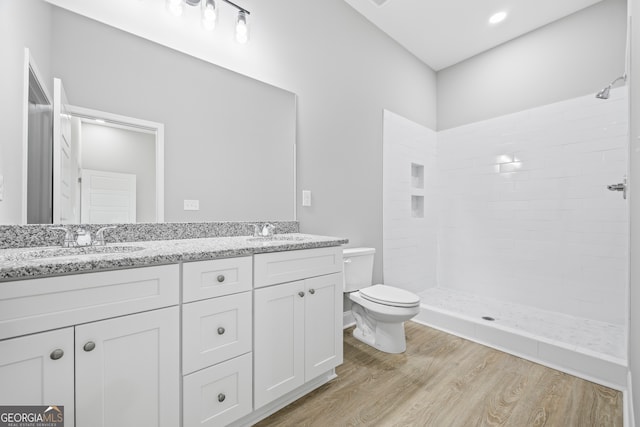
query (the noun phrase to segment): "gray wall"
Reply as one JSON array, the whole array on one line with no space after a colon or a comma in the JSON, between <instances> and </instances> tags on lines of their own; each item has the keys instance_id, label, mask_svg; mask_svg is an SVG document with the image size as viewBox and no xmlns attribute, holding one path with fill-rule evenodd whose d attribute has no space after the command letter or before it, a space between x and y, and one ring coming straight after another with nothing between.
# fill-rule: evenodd
<instances>
[{"instance_id":1,"label":"gray wall","mask_svg":"<svg viewBox=\"0 0 640 427\"><path fill-rule=\"evenodd\" d=\"M2 56L0 63L1 74L0 85L0 146L0 173L4 178L4 197L0 204L0 224L13 224L21 222L23 184L22 179L22 166L23 162L22 141L23 134L22 123L22 105L25 95L23 91L24 69L24 46L29 48L47 85L49 91L53 91L50 69L50 39L51 25L50 21L51 9L49 5L27 0L0 0L0 26L2 33L0 40L0 52Z\"/></svg>"},{"instance_id":2,"label":"gray wall","mask_svg":"<svg viewBox=\"0 0 640 427\"><path fill-rule=\"evenodd\" d=\"M156 176L155 163L155 135L147 133L88 123L83 123L81 134L81 165L83 169L88 169L121 173L127 173L136 175L136 222L156 222L156 191L155 180Z\"/></svg>"},{"instance_id":3,"label":"gray wall","mask_svg":"<svg viewBox=\"0 0 640 427\"><path fill-rule=\"evenodd\" d=\"M631 107L630 118L631 122L630 145L630 217L631 221L630 278L630 299L629 303L630 311L629 340L629 362L633 386L632 402L636 422L640 422L640 264L638 260L640 256L640 109L640 0L630 0L630 11L632 18L631 41Z\"/></svg>"},{"instance_id":4,"label":"gray wall","mask_svg":"<svg viewBox=\"0 0 640 427\"><path fill-rule=\"evenodd\" d=\"M296 1L292 2L280 1L276 3L298 3L293 8L306 10L301 21L297 40L287 41L291 54L283 65L291 68L291 89L299 95L298 138L298 196L301 189L312 190L312 207L300 207L301 197L298 197L298 216L303 232L343 236L350 239L350 246L365 246L377 248L374 269L374 281L382 281L382 227L383 204L382 193L383 109L387 109L428 127L435 128L436 120L435 112L436 90L435 73L359 15L342 0L330 0L320 2Z\"/></svg>"},{"instance_id":5,"label":"gray wall","mask_svg":"<svg viewBox=\"0 0 640 427\"><path fill-rule=\"evenodd\" d=\"M438 72L438 98L437 113L439 130L446 129L591 93L595 93L625 71L626 0L605 0L599 3L493 49Z\"/></svg>"}]
</instances>

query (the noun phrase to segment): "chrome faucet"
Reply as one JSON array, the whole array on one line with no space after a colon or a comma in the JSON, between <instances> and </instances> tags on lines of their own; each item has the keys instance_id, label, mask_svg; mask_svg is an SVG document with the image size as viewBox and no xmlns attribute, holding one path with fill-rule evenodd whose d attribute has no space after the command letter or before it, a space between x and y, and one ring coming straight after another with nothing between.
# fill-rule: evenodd
<instances>
[{"instance_id":1,"label":"chrome faucet","mask_svg":"<svg viewBox=\"0 0 640 427\"><path fill-rule=\"evenodd\" d=\"M61 246L64 248L91 246L91 245L98 246L102 246L106 245L104 233L107 230L116 228L116 225L102 227L95 233L95 239L92 240L91 233L87 228L80 227L75 230L70 226L68 227L60 226L62 227L50 227L51 230L60 230L65 231L65 236Z\"/></svg>"},{"instance_id":2,"label":"chrome faucet","mask_svg":"<svg viewBox=\"0 0 640 427\"><path fill-rule=\"evenodd\" d=\"M254 237L269 237L273 236L275 228L274 224L266 223L261 227L257 224L254 225Z\"/></svg>"},{"instance_id":3,"label":"chrome faucet","mask_svg":"<svg viewBox=\"0 0 640 427\"><path fill-rule=\"evenodd\" d=\"M75 232L70 228L72 227L51 227L48 229L53 230L60 230L65 231L65 236L63 241L61 245L61 247L65 248L74 247L77 245Z\"/></svg>"},{"instance_id":4,"label":"chrome faucet","mask_svg":"<svg viewBox=\"0 0 640 427\"><path fill-rule=\"evenodd\" d=\"M93 245L98 246L105 246L106 244L104 233L106 230L110 229L114 229L117 227L114 225L110 226L106 226L99 229L96 233Z\"/></svg>"}]
</instances>

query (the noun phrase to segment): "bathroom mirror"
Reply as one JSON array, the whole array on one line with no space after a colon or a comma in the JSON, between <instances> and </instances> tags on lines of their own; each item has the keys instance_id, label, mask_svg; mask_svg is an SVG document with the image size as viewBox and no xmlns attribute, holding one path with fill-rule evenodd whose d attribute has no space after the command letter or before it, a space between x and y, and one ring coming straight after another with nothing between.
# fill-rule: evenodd
<instances>
[{"instance_id":1,"label":"bathroom mirror","mask_svg":"<svg viewBox=\"0 0 640 427\"><path fill-rule=\"evenodd\" d=\"M162 124L164 128L164 164L157 167L164 169L164 220L169 222L214 221L295 220L295 168L296 94L252 79L49 4L39 0L50 15L50 31L40 28L36 30L50 39L50 67L50 78L56 77L63 80L69 104Z\"/></svg>"}]
</instances>

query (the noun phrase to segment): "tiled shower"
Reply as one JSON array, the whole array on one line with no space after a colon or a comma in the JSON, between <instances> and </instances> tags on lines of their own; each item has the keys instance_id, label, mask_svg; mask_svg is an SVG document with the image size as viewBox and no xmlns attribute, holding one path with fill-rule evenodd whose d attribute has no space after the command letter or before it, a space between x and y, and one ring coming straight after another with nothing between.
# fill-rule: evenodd
<instances>
[{"instance_id":1,"label":"tiled shower","mask_svg":"<svg viewBox=\"0 0 640 427\"><path fill-rule=\"evenodd\" d=\"M576 365L576 357L586 356L586 368L577 373L611 383L622 382L617 367L625 365L628 256L628 205L621 192L607 191L607 185L623 182L627 172L628 142L628 100L626 87L615 89L607 101L585 96L439 132L433 131L385 110L384 147L384 283L402 287L421 294L423 311L417 320L559 367ZM414 188L416 164L424 166L424 188ZM423 196L422 216L416 216L415 195ZM597 369L617 371L601 380Z\"/></svg>"}]
</instances>

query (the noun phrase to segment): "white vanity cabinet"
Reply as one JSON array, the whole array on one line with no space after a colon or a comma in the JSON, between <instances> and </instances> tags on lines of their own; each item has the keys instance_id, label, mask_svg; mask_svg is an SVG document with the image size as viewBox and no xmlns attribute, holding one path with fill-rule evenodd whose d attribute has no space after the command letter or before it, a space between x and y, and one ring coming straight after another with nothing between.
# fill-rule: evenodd
<instances>
[{"instance_id":1,"label":"white vanity cabinet","mask_svg":"<svg viewBox=\"0 0 640 427\"><path fill-rule=\"evenodd\" d=\"M0 405L64 405L66 426L79 427L211 427L251 425L336 376L334 368L342 363L342 247L324 247L164 265L0 282Z\"/></svg>"},{"instance_id":2,"label":"white vanity cabinet","mask_svg":"<svg viewBox=\"0 0 640 427\"><path fill-rule=\"evenodd\" d=\"M180 378L179 363L179 265L167 265L0 283L0 390L1 403L16 402L22 404L65 405L65 425L80 427L112 426L151 427L179 425L180 402L179 397Z\"/></svg>"},{"instance_id":3,"label":"white vanity cabinet","mask_svg":"<svg viewBox=\"0 0 640 427\"><path fill-rule=\"evenodd\" d=\"M342 363L342 251L340 247L325 248L254 255L255 280L254 301L254 404L257 409L292 391L318 376L331 370ZM286 283L276 283L284 279Z\"/></svg>"},{"instance_id":4,"label":"white vanity cabinet","mask_svg":"<svg viewBox=\"0 0 640 427\"><path fill-rule=\"evenodd\" d=\"M182 323L183 395L183 426L224 426L249 414L253 410L252 397L252 257L243 257L183 263L183 306Z\"/></svg>"}]
</instances>

